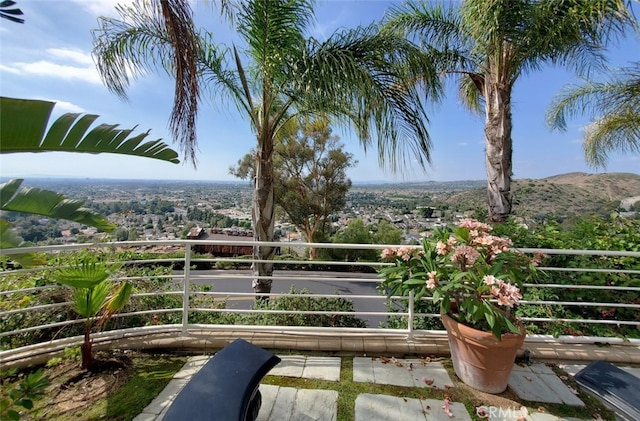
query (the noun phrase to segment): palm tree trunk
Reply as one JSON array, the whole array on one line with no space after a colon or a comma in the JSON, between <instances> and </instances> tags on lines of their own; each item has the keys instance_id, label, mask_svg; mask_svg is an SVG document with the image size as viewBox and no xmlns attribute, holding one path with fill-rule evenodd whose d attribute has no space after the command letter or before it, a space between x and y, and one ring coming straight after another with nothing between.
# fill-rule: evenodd
<instances>
[{"instance_id":1,"label":"palm tree trunk","mask_svg":"<svg viewBox=\"0 0 640 421\"><path fill-rule=\"evenodd\" d=\"M512 204L512 196L510 188L512 173L512 146L511 131L512 127L510 98L511 94L511 86L507 84L497 83L493 81L486 80L484 85L486 104L485 138L486 142L485 162L487 174L487 189L490 221L503 223L511 212Z\"/></svg>"},{"instance_id":2,"label":"palm tree trunk","mask_svg":"<svg viewBox=\"0 0 640 421\"><path fill-rule=\"evenodd\" d=\"M81 347L81 351L82 363L81 365L83 369L89 370L93 367L92 346L90 334L91 332L91 321L89 317L85 323L84 334L84 341Z\"/></svg>"},{"instance_id":3,"label":"palm tree trunk","mask_svg":"<svg viewBox=\"0 0 640 421\"><path fill-rule=\"evenodd\" d=\"M275 208L273 156L273 137L265 133L258 143L261 147L256 156L256 174L252 216L254 231L254 241L274 241ZM277 248L269 246L255 246L253 252L253 258L259 260L271 260ZM253 262L253 269L254 275L263 276L271 276L273 272L273 262ZM271 292L272 279L254 278L252 284L255 292L267 294Z\"/></svg>"}]
</instances>

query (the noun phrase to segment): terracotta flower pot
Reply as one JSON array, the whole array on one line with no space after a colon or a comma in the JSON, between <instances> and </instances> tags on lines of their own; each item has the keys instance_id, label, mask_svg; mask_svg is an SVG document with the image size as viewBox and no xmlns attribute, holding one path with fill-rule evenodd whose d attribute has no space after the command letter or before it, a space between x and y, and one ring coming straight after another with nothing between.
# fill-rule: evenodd
<instances>
[{"instance_id":1,"label":"terracotta flower pot","mask_svg":"<svg viewBox=\"0 0 640 421\"><path fill-rule=\"evenodd\" d=\"M502 393L507 387L509 376L513 366L517 352L521 347L525 338L525 330L523 324L518 324L522 334L507 333L502 335L502 339L498 340L492 333L474 329L458 322L446 314L441 314L442 321L447 331L453 365L456 375L466 384L478 390L490 393Z\"/></svg>"}]
</instances>

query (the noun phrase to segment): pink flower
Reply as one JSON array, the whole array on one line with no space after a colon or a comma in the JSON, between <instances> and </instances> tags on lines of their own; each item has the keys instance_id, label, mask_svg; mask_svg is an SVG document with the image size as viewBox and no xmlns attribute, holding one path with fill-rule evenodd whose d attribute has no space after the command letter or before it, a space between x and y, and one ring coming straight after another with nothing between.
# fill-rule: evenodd
<instances>
[{"instance_id":1,"label":"pink flower","mask_svg":"<svg viewBox=\"0 0 640 421\"><path fill-rule=\"evenodd\" d=\"M492 275L487 275L485 276L484 276L483 280L486 286L487 285L494 285L496 282L496 278Z\"/></svg>"},{"instance_id":2,"label":"pink flower","mask_svg":"<svg viewBox=\"0 0 640 421\"><path fill-rule=\"evenodd\" d=\"M383 259L387 259L392 257L395 256L396 250L393 248L386 248L388 249L384 249L381 253L381 258Z\"/></svg>"},{"instance_id":3,"label":"pink flower","mask_svg":"<svg viewBox=\"0 0 640 421\"><path fill-rule=\"evenodd\" d=\"M438 241L436 245L437 254L440 255L445 255L449 252L449 248L447 244L443 243L442 241Z\"/></svg>"},{"instance_id":4,"label":"pink flower","mask_svg":"<svg viewBox=\"0 0 640 421\"><path fill-rule=\"evenodd\" d=\"M428 273L428 279L426 282L427 288L432 289L439 285L438 284L435 278L437 273L436 271L432 271Z\"/></svg>"},{"instance_id":5,"label":"pink flower","mask_svg":"<svg viewBox=\"0 0 640 421\"><path fill-rule=\"evenodd\" d=\"M477 259L481 254L474 248L470 246L458 246L455 250L451 260L460 264L467 265L473 265Z\"/></svg>"}]
</instances>

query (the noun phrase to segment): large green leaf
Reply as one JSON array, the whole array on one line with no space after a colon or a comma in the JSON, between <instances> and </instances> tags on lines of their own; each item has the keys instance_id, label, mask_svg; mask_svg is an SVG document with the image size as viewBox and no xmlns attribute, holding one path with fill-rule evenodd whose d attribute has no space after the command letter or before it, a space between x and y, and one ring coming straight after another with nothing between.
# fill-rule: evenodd
<instances>
[{"instance_id":1,"label":"large green leaf","mask_svg":"<svg viewBox=\"0 0 640 421\"><path fill-rule=\"evenodd\" d=\"M53 275L54 280L58 283L78 289L90 289L94 288L99 284L107 279L110 275L107 266L102 263L84 263L64 268L58 269Z\"/></svg>"},{"instance_id":2,"label":"large green leaf","mask_svg":"<svg viewBox=\"0 0 640 421\"><path fill-rule=\"evenodd\" d=\"M35 152L53 152L112 153L152 158L179 164L178 154L160 139L152 141L142 142L149 135L149 131L130 137L135 128L130 129L118 129L118 125L102 124L90 129L91 125L99 116L91 114L66 113L57 119L48 127L51 114L55 103L47 101L19 99L0 97L0 139L0 153Z\"/></svg>"},{"instance_id":3,"label":"large green leaf","mask_svg":"<svg viewBox=\"0 0 640 421\"><path fill-rule=\"evenodd\" d=\"M111 289L110 282L104 281L91 288L80 288L74 289L71 300L73 308L77 313L83 317L90 318L96 316L101 311L104 306Z\"/></svg>"},{"instance_id":4,"label":"large green leaf","mask_svg":"<svg viewBox=\"0 0 640 421\"><path fill-rule=\"evenodd\" d=\"M83 202L66 198L62 195L51 191L37 188L19 188L23 180L19 179L15 179L4 183L0 184L0 210L42 215L47 217L64 219L95 227L106 232L112 231L115 227L103 216L87 208L82 207Z\"/></svg>"}]
</instances>

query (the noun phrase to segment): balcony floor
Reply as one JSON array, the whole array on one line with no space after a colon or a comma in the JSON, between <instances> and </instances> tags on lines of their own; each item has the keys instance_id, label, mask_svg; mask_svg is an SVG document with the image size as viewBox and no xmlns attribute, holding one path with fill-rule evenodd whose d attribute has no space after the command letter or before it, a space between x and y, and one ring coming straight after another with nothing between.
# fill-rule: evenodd
<instances>
[{"instance_id":1,"label":"balcony floor","mask_svg":"<svg viewBox=\"0 0 640 421\"><path fill-rule=\"evenodd\" d=\"M317 378L328 381L340 381L340 355L356 355L353 364L353 380L367 382L411 387L434 387L445 389L453 384L441 363L436 362L448 358L448 345L445 337L426 337L416 336L409 341L406 336L356 334L340 337L286 332L270 333L244 332L193 333L181 337L181 347L186 350L210 350L219 349L237 337L242 337L256 345L276 351L285 350L282 354L283 362L271 371L270 375L288 377ZM527 341L524 346L531 351L532 366L515 366L508 386L521 400L581 407L585 405L564 381L543 363L550 362L557 364L572 376L591 361L603 359L611 361L640 377L640 368L627 366L640 363L640 346L627 344L598 345L581 343L569 344L547 339L545 342ZM264 399L258 421L281 421L306 419L325 420L336 420L338 391L285 387L263 384L260 389ZM363 421L387 421L418 419L449 419L443 410L444 401L409 399L385 395L359 394L355 404L355 419ZM188 380L209 357L197 356L192 358L159 396L135 421L161 421L163 412ZM487 415L497 414L514 420L526 415L516 408L486 407ZM472 419L464 404L453 402L450 409L456 419ZM150 343L148 337L144 342L159 347L176 345L176 336L154 338ZM301 355L288 355L288 349L310 352L326 351L328 357L312 357ZM537 420L539 415L546 421L565 419L548 414L530 414L530 419ZM435 356L427 365L419 357ZM432 381L426 386L424 378Z\"/></svg>"},{"instance_id":2,"label":"balcony floor","mask_svg":"<svg viewBox=\"0 0 640 421\"><path fill-rule=\"evenodd\" d=\"M392 359L372 357L355 357L353 365L353 381L414 387L430 387L446 390L454 385L441 362L418 359ZM329 390L283 387L263 383L260 388L264 400L257 421L336 420L338 391ZM412 399L372 394L360 394L355 401L355 419L365 421L387 421L425 419L448 420L444 409L445 401L433 399ZM585 405L562 380L545 364L537 362L527 366L515 365L508 385L522 400L581 407ZM332 381L340 381L340 357L324 357L297 355L282 355L282 362L270 372L270 376L294 377ZM161 393L134 421L160 421L175 397L189 380L210 357L206 356L196 356L191 358ZM521 416L526 417L527 413L520 408L487 406L483 408L490 419L516 419ZM472 419L464 405L459 402L452 402L449 408L455 419L464 420ZM571 363L561 365L572 376L585 365ZM546 421L557 421L566 419L548 414L530 414L533 421L539 415ZM640 368L626 367L633 374L640 377Z\"/></svg>"}]
</instances>

